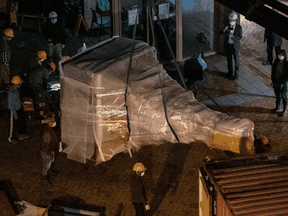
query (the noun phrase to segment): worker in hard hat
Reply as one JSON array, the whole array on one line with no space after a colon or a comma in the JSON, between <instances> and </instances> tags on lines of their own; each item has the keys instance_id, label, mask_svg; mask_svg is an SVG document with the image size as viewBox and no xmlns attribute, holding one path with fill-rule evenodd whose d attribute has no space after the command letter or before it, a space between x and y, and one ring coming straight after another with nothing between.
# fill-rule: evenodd
<instances>
[{"instance_id":1,"label":"worker in hard hat","mask_svg":"<svg viewBox=\"0 0 288 216\"><path fill-rule=\"evenodd\" d=\"M59 151L59 141L60 143L59 135L56 131L55 129L57 124L55 119L53 115L49 115L41 122L43 123L41 135L42 138L40 147L42 160L43 161L42 172L42 180L47 180L51 185L50 176L53 175L57 175L58 171L54 170L54 164L56 160L57 154Z\"/></svg>"},{"instance_id":2,"label":"worker in hard hat","mask_svg":"<svg viewBox=\"0 0 288 216\"><path fill-rule=\"evenodd\" d=\"M38 67L42 66L44 61L47 60L47 53L44 51L42 50L37 52L36 57L34 54L32 57L28 62L28 64L24 65L23 69L24 67L25 69L24 74L24 78L27 78L32 70L33 70Z\"/></svg>"},{"instance_id":3,"label":"worker in hard hat","mask_svg":"<svg viewBox=\"0 0 288 216\"><path fill-rule=\"evenodd\" d=\"M5 29L3 33L4 33L2 38L1 41L0 47L1 51L0 72L0 91L3 92L6 90L8 90L10 82L10 67L9 62L10 64L11 52L8 43L14 36L14 32L13 29L9 28L8 28L6 29ZM6 88L1 88L2 80L3 80L6 86L4 87Z\"/></svg>"},{"instance_id":4,"label":"worker in hard hat","mask_svg":"<svg viewBox=\"0 0 288 216\"><path fill-rule=\"evenodd\" d=\"M50 73L55 72L56 68L56 67L55 63L51 62L45 67L41 66L37 67L31 71L29 75L27 80L34 93L35 104L36 106L40 104L45 103L46 101L45 97L47 88L47 83Z\"/></svg>"},{"instance_id":5,"label":"worker in hard hat","mask_svg":"<svg viewBox=\"0 0 288 216\"><path fill-rule=\"evenodd\" d=\"M259 153L270 153L272 150L272 148L269 143L268 139L264 136L258 136L260 137L255 136L255 140L254 144L255 148L255 152L258 154Z\"/></svg>"},{"instance_id":6,"label":"worker in hard hat","mask_svg":"<svg viewBox=\"0 0 288 216\"><path fill-rule=\"evenodd\" d=\"M232 80L236 80L239 76L240 56L240 41L242 37L242 27L238 24L236 22L237 18L237 14L233 11L234 12L230 13L228 18L229 20L229 24L225 26L221 33L225 33L224 46L226 50L227 58L228 72L226 76L228 79ZM234 58L235 68L235 70L233 70L233 62L232 58Z\"/></svg>"},{"instance_id":7,"label":"worker in hard hat","mask_svg":"<svg viewBox=\"0 0 288 216\"><path fill-rule=\"evenodd\" d=\"M27 133L27 129L24 111L23 110L21 106L20 94L18 90L22 83L23 82L20 76L17 75L12 77L11 81L12 85L10 87L8 92L7 107L10 111L11 115L10 116L10 128L8 141L13 144L19 143L18 142L18 140L23 140L29 138L29 136Z\"/></svg>"},{"instance_id":8,"label":"worker in hard hat","mask_svg":"<svg viewBox=\"0 0 288 216\"><path fill-rule=\"evenodd\" d=\"M138 162L139 163L135 163L133 167L133 173L130 180L131 192L132 203L135 209L136 213L135 215L138 216L143 215L145 214L145 210L150 210L150 205L149 207L148 201L146 197L145 189L143 183L143 176L144 176L147 169L145 167L142 163Z\"/></svg>"},{"instance_id":9,"label":"worker in hard hat","mask_svg":"<svg viewBox=\"0 0 288 216\"><path fill-rule=\"evenodd\" d=\"M30 71L36 68L37 67L42 66L43 63L46 59L47 61L47 53L45 51L42 50L38 51L36 57L34 55L32 59L30 59L29 63Z\"/></svg>"},{"instance_id":10,"label":"worker in hard hat","mask_svg":"<svg viewBox=\"0 0 288 216\"><path fill-rule=\"evenodd\" d=\"M58 16L56 12L52 10L49 14L49 21L44 25L43 29L43 33L45 37L48 44L48 51L49 49L48 55L51 61L58 65L59 62L62 56L62 49L65 48L65 27L62 23L58 22Z\"/></svg>"}]
</instances>

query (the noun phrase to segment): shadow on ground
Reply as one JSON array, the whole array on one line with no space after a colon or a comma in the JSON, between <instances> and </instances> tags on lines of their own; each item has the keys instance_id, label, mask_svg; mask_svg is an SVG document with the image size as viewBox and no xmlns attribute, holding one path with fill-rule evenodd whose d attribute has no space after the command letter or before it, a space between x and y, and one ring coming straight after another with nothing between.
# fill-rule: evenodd
<instances>
[{"instance_id":1,"label":"shadow on ground","mask_svg":"<svg viewBox=\"0 0 288 216\"><path fill-rule=\"evenodd\" d=\"M154 195L150 203L151 210L146 213L147 216L152 216L157 210L158 209L169 190L172 189L172 194L176 192L179 185L179 180L177 179L181 176L185 162L186 158L187 157L192 146L191 145L183 144L175 144L170 151L163 167L165 167L164 168L161 174L154 192Z\"/></svg>"}]
</instances>

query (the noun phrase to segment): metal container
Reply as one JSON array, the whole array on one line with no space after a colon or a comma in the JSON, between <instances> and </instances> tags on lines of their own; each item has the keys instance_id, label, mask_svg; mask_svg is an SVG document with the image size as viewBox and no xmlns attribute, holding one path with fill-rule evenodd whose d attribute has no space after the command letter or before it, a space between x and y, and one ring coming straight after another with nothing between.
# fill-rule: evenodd
<instances>
[{"instance_id":1,"label":"metal container","mask_svg":"<svg viewBox=\"0 0 288 216\"><path fill-rule=\"evenodd\" d=\"M257 216L274 216L287 215L288 211L288 152L278 154L269 153L242 157L238 157L222 160L213 160L203 163L203 165L199 170L199 216L246 216L250 215Z\"/></svg>"}]
</instances>

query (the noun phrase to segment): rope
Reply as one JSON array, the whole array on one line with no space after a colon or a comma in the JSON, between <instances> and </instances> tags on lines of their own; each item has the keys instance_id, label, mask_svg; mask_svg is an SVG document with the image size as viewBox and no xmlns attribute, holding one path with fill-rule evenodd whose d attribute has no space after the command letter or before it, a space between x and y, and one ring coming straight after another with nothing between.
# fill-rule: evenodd
<instances>
[{"instance_id":1,"label":"rope","mask_svg":"<svg viewBox=\"0 0 288 216\"><path fill-rule=\"evenodd\" d=\"M131 51L129 64L127 76L125 92L125 104L127 115L127 126L129 135L131 133L131 129L129 119L127 101L127 92L129 83L129 79L131 71L132 62L133 54L135 46L135 39L137 23L138 19L137 21L138 15L138 9L137 7L137 12L136 16L135 21L133 32L132 46L132 50Z\"/></svg>"}]
</instances>

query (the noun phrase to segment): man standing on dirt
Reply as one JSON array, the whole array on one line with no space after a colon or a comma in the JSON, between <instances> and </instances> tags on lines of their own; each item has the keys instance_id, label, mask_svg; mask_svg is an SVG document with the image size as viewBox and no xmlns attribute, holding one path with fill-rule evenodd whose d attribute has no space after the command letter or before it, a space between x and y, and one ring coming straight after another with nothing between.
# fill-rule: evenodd
<instances>
[{"instance_id":1,"label":"man standing on dirt","mask_svg":"<svg viewBox=\"0 0 288 216\"><path fill-rule=\"evenodd\" d=\"M273 61L273 47L275 47L276 54L276 58L277 57L281 49L282 41L282 37L278 35L266 28L265 30L264 39L264 43L267 39L267 61L262 64L264 65L268 65L268 64L272 65Z\"/></svg>"},{"instance_id":2,"label":"man standing on dirt","mask_svg":"<svg viewBox=\"0 0 288 216\"><path fill-rule=\"evenodd\" d=\"M145 175L145 171L147 170L143 164L138 162L134 164L133 169L134 172L133 173L131 176L130 182L131 190L131 195L132 203L134 207L136 212L135 216L143 216L145 215L145 211L150 210L150 207L147 200L145 190L143 183L143 176Z\"/></svg>"}]
</instances>

